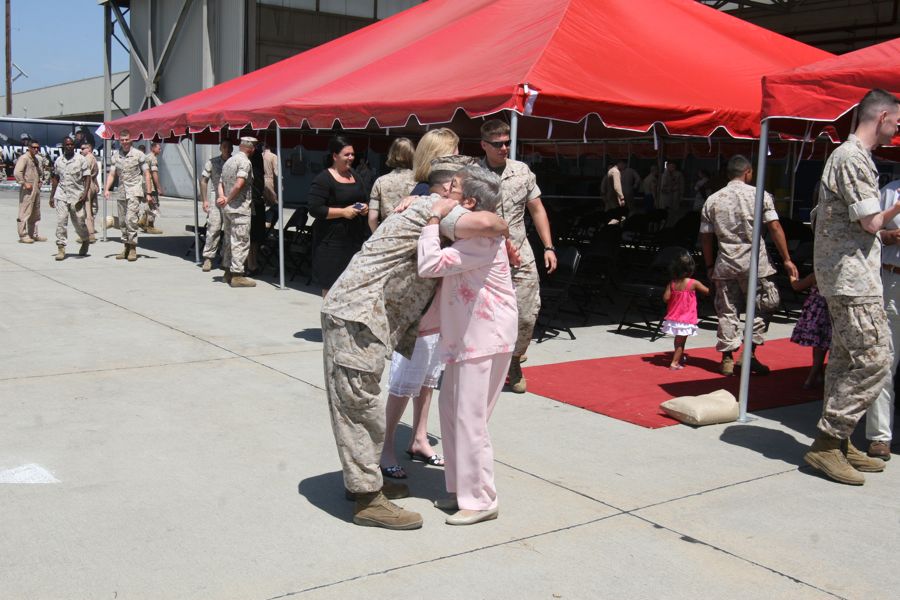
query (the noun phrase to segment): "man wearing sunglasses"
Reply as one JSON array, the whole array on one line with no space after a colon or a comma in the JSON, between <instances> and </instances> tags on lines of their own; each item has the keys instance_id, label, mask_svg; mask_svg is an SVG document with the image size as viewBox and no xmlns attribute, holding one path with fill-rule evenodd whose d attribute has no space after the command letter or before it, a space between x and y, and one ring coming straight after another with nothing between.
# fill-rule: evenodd
<instances>
[{"instance_id":1,"label":"man wearing sunglasses","mask_svg":"<svg viewBox=\"0 0 900 600\"><path fill-rule=\"evenodd\" d=\"M496 213L508 223L512 243L520 253L522 263L517 267L512 267L512 279L516 292L519 322L518 335L509 370L509 384L514 393L526 392L526 381L521 372L521 359L529 345L540 308L539 279L532 248L527 240L524 215L527 208L544 248L544 265L548 274L556 270L557 260L548 218L540 197L541 193L534 175L526 164L509 158L510 128L506 122L495 119L484 122L481 128L481 146L485 153L480 165L493 171L501 178L502 201Z\"/></svg>"},{"instance_id":2,"label":"man wearing sunglasses","mask_svg":"<svg viewBox=\"0 0 900 600\"><path fill-rule=\"evenodd\" d=\"M86 256L89 246L89 235L86 224L86 204L90 188L91 168L84 156L75 150L73 138L66 137L63 142L63 154L56 159L51 177L52 181L49 203L51 208L56 208L57 216L56 236L58 252L56 256L57 261L64 260L67 241L68 223L70 217L81 242L79 256Z\"/></svg>"},{"instance_id":3,"label":"man wearing sunglasses","mask_svg":"<svg viewBox=\"0 0 900 600\"><path fill-rule=\"evenodd\" d=\"M142 199L151 200L149 193L144 192L152 189L150 173L145 154L132 145L132 141L129 130L122 130L119 134L120 149L112 153L110 170L107 177L104 193L106 200L110 197L112 186L118 175L119 185L117 205L120 229L122 233L123 249L115 258L119 260L137 261L137 251L139 210Z\"/></svg>"},{"instance_id":4,"label":"man wearing sunglasses","mask_svg":"<svg viewBox=\"0 0 900 600\"><path fill-rule=\"evenodd\" d=\"M37 140L24 139L27 150L17 159L14 171L14 177L20 187L19 192L19 210L17 220L17 227L20 243L30 244L36 241L45 241L47 238L37 235L37 223L40 219L40 191L43 174L42 164L37 157L41 147Z\"/></svg>"}]
</instances>

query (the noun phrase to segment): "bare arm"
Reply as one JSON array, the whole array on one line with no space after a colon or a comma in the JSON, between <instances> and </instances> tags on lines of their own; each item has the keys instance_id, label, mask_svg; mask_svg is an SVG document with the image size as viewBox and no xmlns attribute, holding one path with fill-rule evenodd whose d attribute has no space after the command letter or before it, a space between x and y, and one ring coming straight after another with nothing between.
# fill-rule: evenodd
<instances>
[{"instance_id":1,"label":"bare arm","mask_svg":"<svg viewBox=\"0 0 900 600\"><path fill-rule=\"evenodd\" d=\"M875 234L883 228L885 222L890 221L900 213L900 202L896 203L887 210L860 218L860 224L869 233Z\"/></svg>"},{"instance_id":2,"label":"bare arm","mask_svg":"<svg viewBox=\"0 0 900 600\"><path fill-rule=\"evenodd\" d=\"M58 186L59 180L58 176L54 175L51 175L51 190L49 198L49 205L51 208L55 207L55 193Z\"/></svg>"},{"instance_id":3,"label":"bare arm","mask_svg":"<svg viewBox=\"0 0 900 600\"><path fill-rule=\"evenodd\" d=\"M111 189L114 179L115 181L116 168L115 166L111 166L107 174L106 183L104 187L104 195L108 200L110 193Z\"/></svg>"},{"instance_id":4,"label":"bare arm","mask_svg":"<svg viewBox=\"0 0 900 600\"><path fill-rule=\"evenodd\" d=\"M370 209L368 215L368 223L370 230L374 233L379 224L379 210L373 210L370 205Z\"/></svg>"},{"instance_id":5,"label":"bare arm","mask_svg":"<svg viewBox=\"0 0 900 600\"><path fill-rule=\"evenodd\" d=\"M671 296L671 289L672 285L670 284L665 287L665 290L663 296L663 301L667 303L668 303L669 300Z\"/></svg>"},{"instance_id":6,"label":"bare arm","mask_svg":"<svg viewBox=\"0 0 900 600\"><path fill-rule=\"evenodd\" d=\"M813 286L817 284L815 273L812 273L801 279L795 277L790 279L791 286L794 291L801 291Z\"/></svg>"},{"instance_id":7,"label":"bare arm","mask_svg":"<svg viewBox=\"0 0 900 600\"><path fill-rule=\"evenodd\" d=\"M696 280L693 280L692 285L694 291L700 293L704 295L709 295L710 291L709 288L702 283Z\"/></svg>"},{"instance_id":8,"label":"bare arm","mask_svg":"<svg viewBox=\"0 0 900 600\"><path fill-rule=\"evenodd\" d=\"M883 244L888 246L895 245L900 243L900 229L896 229L888 230L884 229L880 231L879 236Z\"/></svg>"},{"instance_id":9,"label":"bare arm","mask_svg":"<svg viewBox=\"0 0 900 600\"><path fill-rule=\"evenodd\" d=\"M477 237L493 237L500 236L509 237L508 225L504 220L494 213L483 211L479 211L463 215L456 223L455 232L456 239L467 239Z\"/></svg>"},{"instance_id":10,"label":"bare arm","mask_svg":"<svg viewBox=\"0 0 900 600\"><path fill-rule=\"evenodd\" d=\"M526 204L537 232L545 249L544 254L544 262L548 275L557 269L557 258L555 250L545 250L553 247L551 231L548 216L540 198L535 198Z\"/></svg>"},{"instance_id":11,"label":"bare arm","mask_svg":"<svg viewBox=\"0 0 900 600\"><path fill-rule=\"evenodd\" d=\"M224 193L224 188L221 182L219 186L220 196L217 201L217 205L225 207L224 206L230 203L236 197L246 184L246 179L238 176L232 189L227 196Z\"/></svg>"},{"instance_id":12,"label":"bare arm","mask_svg":"<svg viewBox=\"0 0 900 600\"><path fill-rule=\"evenodd\" d=\"M778 220L772 220L767 223L768 228L777 249L782 258L783 264L786 272L789 277L797 277L798 273L797 268L791 260L787 245L786 239L782 228Z\"/></svg>"},{"instance_id":13,"label":"bare arm","mask_svg":"<svg viewBox=\"0 0 900 600\"><path fill-rule=\"evenodd\" d=\"M200 195L202 199L202 203L204 211L209 211L208 191L208 183L209 179L205 176L201 176L199 181Z\"/></svg>"}]
</instances>

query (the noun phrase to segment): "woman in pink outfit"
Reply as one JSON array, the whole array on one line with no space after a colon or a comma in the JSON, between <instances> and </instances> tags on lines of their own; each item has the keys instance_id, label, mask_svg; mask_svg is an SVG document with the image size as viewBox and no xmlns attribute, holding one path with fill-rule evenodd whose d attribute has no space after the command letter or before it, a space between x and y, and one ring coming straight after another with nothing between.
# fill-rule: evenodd
<instances>
[{"instance_id":1,"label":"woman in pink outfit","mask_svg":"<svg viewBox=\"0 0 900 600\"><path fill-rule=\"evenodd\" d=\"M468 525L496 518L499 512L493 472L493 452L487 424L504 384L517 334L518 321L517 306L504 239L500 237L459 240L449 247L441 249L438 224L443 215L435 214L422 231L418 246L418 270L421 277L443 277L442 285L436 299L440 333L439 353L446 363L439 404L442 439L445 456L445 479L450 498L435 502L438 508L457 511L446 520L450 525ZM500 181L497 175L481 167L470 166L461 170L452 180L450 197L459 201L460 206L475 211L495 211L500 201Z\"/></svg>"}]
</instances>

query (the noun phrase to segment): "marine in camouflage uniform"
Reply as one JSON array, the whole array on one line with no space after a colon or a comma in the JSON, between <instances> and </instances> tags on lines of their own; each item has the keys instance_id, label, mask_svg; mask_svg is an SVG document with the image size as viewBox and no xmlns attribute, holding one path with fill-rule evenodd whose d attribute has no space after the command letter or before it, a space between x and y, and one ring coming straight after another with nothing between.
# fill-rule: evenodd
<instances>
[{"instance_id":1,"label":"marine in camouflage uniform","mask_svg":"<svg viewBox=\"0 0 900 600\"><path fill-rule=\"evenodd\" d=\"M64 260L67 241L68 222L71 217L76 232L81 242L80 255L86 255L89 244L89 235L86 224L86 203L90 186L90 167L84 156L74 150L74 142L68 137L64 143L64 153L56 159L52 175L52 187L50 195L50 206L55 207L57 215L56 240L58 251L56 260Z\"/></svg>"},{"instance_id":2,"label":"marine in camouflage uniform","mask_svg":"<svg viewBox=\"0 0 900 600\"><path fill-rule=\"evenodd\" d=\"M203 271L211 271L212 261L218 252L222 235L223 221L223 208L218 206L215 202L224 163L232 156L232 143L226 140L220 144L221 154L206 161L200 179L200 187L203 194L203 209L207 213L206 240L203 252L204 262L202 267ZM210 190L208 186L211 182L212 204L209 196Z\"/></svg>"},{"instance_id":3,"label":"marine in camouflage uniform","mask_svg":"<svg viewBox=\"0 0 900 600\"><path fill-rule=\"evenodd\" d=\"M36 241L43 241L47 238L39 238L37 231L37 224L41 217L40 208L40 191L43 178L43 168L37 154L39 150L37 140L26 140L27 149L16 161L14 169L14 177L19 186L19 207L17 221L17 230L20 243L32 243Z\"/></svg>"},{"instance_id":4,"label":"marine in camouflage uniform","mask_svg":"<svg viewBox=\"0 0 900 600\"><path fill-rule=\"evenodd\" d=\"M250 226L252 211L252 196L253 170L249 155L253 153L257 142L255 138L241 138L240 149L223 164L218 191L217 205L223 209L223 240L222 263L226 271L225 280L233 287L255 287L255 282L243 276L250 245Z\"/></svg>"},{"instance_id":5,"label":"marine in camouflage uniform","mask_svg":"<svg viewBox=\"0 0 900 600\"><path fill-rule=\"evenodd\" d=\"M497 236L504 224L493 214L474 215L457 206L446 215L447 200L438 208L439 196L433 195L415 200L405 211L389 216L363 245L325 297L321 309L325 379L334 435L343 469L345 486L357 499L355 523L392 528L410 528L420 526L421 518L386 501L381 491L384 485L379 463L385 432L385 404L380 392L380 383L386 359L395 350L410 359L417 338L419 321L432 299L437 284L435 280L417 277L417 243L422 230L438 209L442 235L452 240L456 238L459 219L466 218L469 235ZM391 526L396 521L404 523L403 527Z\"/></svg>"},{"instance_id":6,"label":"marine in camouflage uniform","mask_svg":"<svg viewBox=\"0 0 900 600\"><path fill-rule=\"evenodd\" d=\"M524 393L528 387L521 370L521 358L526 352L531 340L541 305L539 279L535 257L528 239L525 224L525 211L527 207L544 247L544 262L549 274L556 268L556 258L548 219L541 200L541 191L536 182L536 177L525 163L507 158L510 138L508 125L498 120L491 120L484 123L481 128L482 140L481 145L486 154L479 164L500 176L502 200L496 213L508 223L511 241L520 253L522 263L517 267L512 267L512 280L515 288L518 306L518 337L510 364L509 379L510 389L517 393ZM494 144L502 144L499 149Z\"/></svg>"},{"instance_id":7,"label":"marine in camouflage uniform","mask_svg":"<svg viewBox=\"0 0 900 600\"><path fill-rule=\"evenodd\" d=\"M118 175L118 188L116 193L117 211L124 249L116 258L132 261L137 260L138 225L141 200L146 197L145 190L151 188L149 170L144 153L132 145L130 135L123 131L120 135L120 148L112 154L110 162L111 167L104 193L108 200L113 182Z\"/></svg>"},{"instance_id":8,"label":"marine in camouflage uniform","mask_svg":"<svg viewBox=\"0 0 900 600\"><path fill-rule=\"evenodd\" d=\"M876 232L900 213L900 203L882 211L877 172L870 150L890 141L897 131L897 122L900 117L900 100L883 90L871 90L858 105L859 124L856 130L828 159L823 170L815 226L814 268L819 290L826 300L832 322L832 346L825 374L823 413L818 423L819 434L804 457L806 462L833 480L846 484L861 485L866 481L861 472L878 472L884 469L885 461L867 456L855 448L849 439L859 420L890 380L894 356L889 325L883 302L881 272L881 247Z\"/></svg>"},{"instance_id":9,"label":"marine in camouflage uniform","mask_svg":"<svg viewBox=\"0 0 900 600\"><path fill-rule=\"evenodd\" d=\"M374 182L370 196L369 205L370 214L377 215L379 223L384 221L391 214L402 199L409 195L416 184L412 169L405 168L395 168L390 172L380 177Z\"/></svg>"},{"instance_id":10,"label":"marine in camouflage uniform","mask_svg":"<svg viewBox=\"0 0 900 600\"><path fill-rule=\"evenodd\" d=\"M709 276L715 287L715 305L718 321L716 350L723 353L721 371L725 376L733 374L734 364L732 353L741 347L743 340L743 324L740 316L745 309L750 268L756 189L751 184L753 171L749 162L744 156L736 155L729 160L728 169L731 180L724 188L709 196L701 211L700 231L704 256ZM768 319L777 309L780 300L777 287L772 278L777 272L770 262L765 245L759 244L758 283L752 341L754 353L750 368L754 372L764 374L770 370L755 357L756 346L764 345ZM792 263L771 194L764 193L762 218L783 260L788 275L797 275L796 267ZM718 253L713 259L713 239L718 242Z\"/></svg>"},{"instance_id":11,"label":"marine in camouflage uniform","mask_svg":"<svg viewBox=\"0 0 900 600\"><path fill-rule=\"evenodd\" d=\"M161 145L157 142L150 143L150 149L145 156L149 171L151 187L147 188L145 196L146 200L141 205L141 214L139 220L139 226L144 232L154 234L163 234L162 230L156 228L155 223L160 214L160 196L159 165L158 156L161 150Z\"/></svg>"},{"instance_id":12,"label":"marine in camouflage uniform","mask_svg":"<svg viewBox=\"0 0 900 600\"><path fill-rule=\"evenodd\" d=\"M98 205L97 198L99 190L97 177L99 173L99 165L95 155L93 153L93 147L89 142L85 142L82 146L81 151L86 160L91 171L88 195L85 211L90 244L96 241L95 215L98 213Z\"/></svg>"}]
</instances>

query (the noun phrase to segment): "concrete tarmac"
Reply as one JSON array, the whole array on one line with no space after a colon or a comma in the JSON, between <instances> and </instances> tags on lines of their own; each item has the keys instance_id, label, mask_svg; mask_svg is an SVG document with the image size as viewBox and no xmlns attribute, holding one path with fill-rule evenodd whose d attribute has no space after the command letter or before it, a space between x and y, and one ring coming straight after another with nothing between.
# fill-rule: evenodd
<instances>
[{"instance_id":1,"label":"concrete tarmac","mask_svg":"<svg viewBox=\"0 0 900 600\"><path fill-rule=\"evenodd\" d=\"M100 599L453 598L551 599L842 598L895 597L900 584L895 558L900 542L900 460L856 489L826 481L801 462L821 408L815 403L760 412L751 423L649 430L534 395L504 392L491 422L501 514L498 520L470 527L450 527L430 501L443 495L443 471L403 460L413 497L397 502L424 515L423 529L397 532L355 526L343 487L323 389L318 291L299 276L286 291L277 288L270 269L255 289L231 289L221 281L221 270L203 274L187 251L192 241L183 227L192 221L192 203L165 198L160 236L140 236L138 262L117 261L118 231L79 258L72 228L67 259L54 261L55 215L43 199L42 243L19 245L15 234L16 194L0 191L0 218L8 233L0 238L0 593L2 600ZM530 365L670 349L670 340L651 342L640 334L616 335L609 321L575 329L578 340L555 339L530 347ZM712 346L715 332L704 330L688 346ZM400 427L399 449L406 447L411 412ZM792 325L775 324L769 339L788 336ZM440 453L437 408L428 421ZM855 442L865 448L861 425Z\"/></svg>"}]
</instances>

